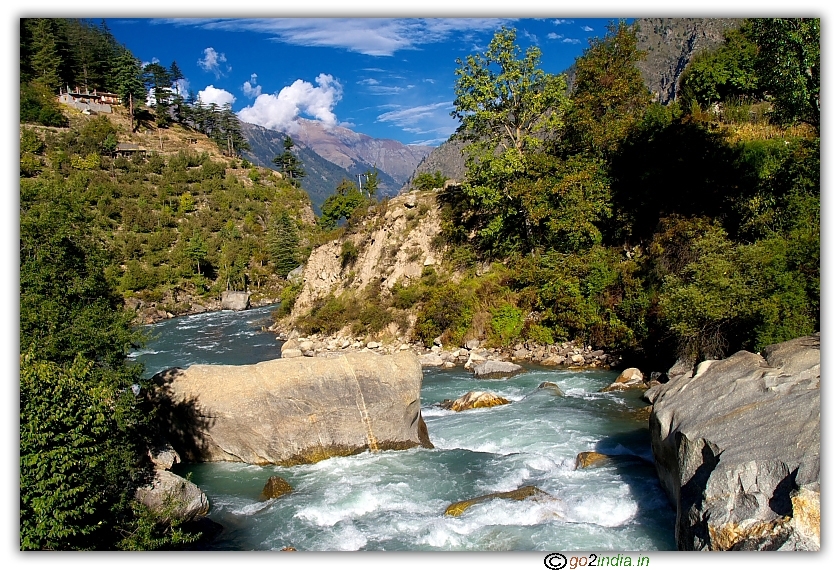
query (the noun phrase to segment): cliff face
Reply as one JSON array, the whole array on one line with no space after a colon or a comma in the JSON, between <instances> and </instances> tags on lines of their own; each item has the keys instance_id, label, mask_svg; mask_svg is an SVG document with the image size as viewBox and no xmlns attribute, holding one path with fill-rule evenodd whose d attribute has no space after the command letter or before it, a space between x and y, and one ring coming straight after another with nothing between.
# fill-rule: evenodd
<instances>
[{"instance_id":1,"label":"cliff face","mask_svg":"<svg viewBox=\"0 0 840 570\"><path fill-rule=\"evenodd\" d=\"M650 423L653 452L660 481L677 512L675 535L680 550L820 550L820 338L819 334L766 347L762 355L742 351L724 360L702 362L694 372L681 375L669 370L670 382L650 389L645 396L654 402Z\"/></svg>"},{"instance_id":2,"label":"cliff face","mask_svg":"<svg viewBox=\"0 0 840 570\"><path fill-rule=\"evenodd\" d=\"M373 283L377 285L383 295L387 295L397 282L403 279L415 279L420 277L424 267L439 265L441 255L432 248L432 241L441 231L440 213L436 203L436 191L422 193L414 192L400 195L388 201L385 211L366 220L362 226L352 230L342 237L321 246L312 251L303 271L303 288L295 304L291 317L295 319L307 313L317 300L331 294L337 296L346 290L361 291ZM351 242L358 253L357 258L351 263L342 263L341 252L345 242Z\"/></svg>"}]
</instances>

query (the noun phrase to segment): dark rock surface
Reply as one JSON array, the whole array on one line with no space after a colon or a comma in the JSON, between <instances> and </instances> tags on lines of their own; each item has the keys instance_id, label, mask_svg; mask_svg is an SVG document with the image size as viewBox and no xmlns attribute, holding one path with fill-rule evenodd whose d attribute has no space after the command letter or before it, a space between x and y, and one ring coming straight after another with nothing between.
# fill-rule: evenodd
<instances>
[{"instance_id":1,"label":"dark rock surface","mask_svg":"<svg viewBox=\"0 0 840 570\"><path fill-rule=\"evenodd\" d=\"M670 382L655 387L646 394L654 403L650 424L654 458L661 483L677 511L676 540L680 550L818 550L820 542L820 334L766 347L763 356L742 351L724 360L701 362L694 374L669 372Z\"/></svg>"}]
</instances>

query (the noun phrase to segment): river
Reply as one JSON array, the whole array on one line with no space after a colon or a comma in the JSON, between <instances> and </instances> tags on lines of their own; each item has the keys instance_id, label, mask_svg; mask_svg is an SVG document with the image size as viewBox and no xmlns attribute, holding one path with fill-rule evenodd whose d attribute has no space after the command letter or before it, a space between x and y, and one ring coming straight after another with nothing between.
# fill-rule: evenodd
<instances>
[{"instance_id":1,"label":"river","mask_svg":"<svg viewBox=\"0 0 840 570\"><path fill-rule=\"evenodd\" d=\"M221 550L277 550L290 545L298 550L415 550L485 551L492 550L583 551L646 551L675 549L673 534L675 515L659 485L652 461L646 421L638 412L644 406L639 391L600 393L618 374L610 371L573 371L532 366L524 373L507 380L478 380L462 369L425 369L421 394L422 410L434 448L359 454L290 468L227 463L180 465L174 470L202 487L211 502L210 517L226 527L214 548ZM193 364L247 364L278 357L280 343L267 331L273 306L241 312L208 313L167 320L145 328L156 337L131 357L144 364L148 376L166 368ZM552 497L544 500L509 501L497 499L476 505L457 518L443 515L448 504L497 491L508 491L533 484ZM434 405L444 399L454 399L471 390L490 390L512 401L506 406L455 413ZM269 501L258 500L264 483L272 475L280 475L296 489L292 494ZM580 451L595 451L619 457L602 465L575 471L575 458ZM537 388L542 381L556 383L565 395Z\"/></svg>"}]
</instances>

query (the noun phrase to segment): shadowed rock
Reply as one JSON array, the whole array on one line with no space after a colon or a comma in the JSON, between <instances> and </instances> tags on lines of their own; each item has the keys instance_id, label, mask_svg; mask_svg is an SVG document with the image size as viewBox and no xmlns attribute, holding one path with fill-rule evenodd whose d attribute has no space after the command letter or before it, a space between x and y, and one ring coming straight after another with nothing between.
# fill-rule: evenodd
<instances>
[{"instance_id":1,"label":"shadowed rock","mask_svg":"<svg viewBox=\"0 0 840 570\"><path fill-rule=\"evenodd\" d=\"M544 390L553 393L558 396L564 396L564 394L557 384L550 382L542 382L538 387L539 390Z\"/></svg>"},{"instance_id":2,"label":"shadowed rock","mask_svg":"<svg viewBox=\"0 0 840 570\"><path fill-rule=\"evenodd\" d=\"M174 519L187 520L206 515L209 511L209 502L205 494L193 483L168 471L156 469L152 480L148 485L138 488L135 494L136 499L148 507L159 517L161 521L167 522Z\"/></svg>"},{"instance_id":3,"label":"shadowed rock","mask_svg":"<svg viewBox=\"0 0 840 570\"><path fill-rule=\"evenodd\" d=\"M677 511L676 536L678 548L688 550L819 550L820 426L820 334L766 347L763 357L743 350L728 358L699 365L694 373L673 374L670 382L658 387L649 424L656 467L662 486Z\"/></svg>"},{"instance_id":4,"label":"shadowed rock","mask_svg":"<svg viewBox=\"0 0 840 570\"><path fill-rule=\"evenodd\" d=\"M162 372L153 378L158 396L168 414L168 425L177 427L177 433L168 437L181 455L191 461L239 461L248 463L290 465L316 462L330 457L355 454L367 450L406 449L417 446L432 447L420 411L421 368L414 354L405 352L385 357L374 353L342 355L336 358L279 359L245 366L198 365Z\"/></svg>"},{"instance_id":5,"label":"shadowed rock","mask_svg":"<svg viewBox=\"0 0 840 570\"><path fill-rule=\"evenodd\" d=\"M464 513L466 509L476 504L496 499L523 500L530 497L549 497L551 496L534 486L525 486L517 489L513 491L492 493L463 501L454 503L448 506L444 515L455 516L459 516Z\"/></svg>"}]
</instances>

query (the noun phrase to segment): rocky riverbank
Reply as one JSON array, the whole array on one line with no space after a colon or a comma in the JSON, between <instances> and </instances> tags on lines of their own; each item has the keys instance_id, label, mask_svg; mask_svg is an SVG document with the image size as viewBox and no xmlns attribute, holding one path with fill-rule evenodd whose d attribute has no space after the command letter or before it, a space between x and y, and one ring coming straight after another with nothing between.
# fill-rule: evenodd
<instances>
[{"instance_id":1,"label":"rocky riverbank","mask_svg":"<svg viewBox=\"0 0 840 570\"><path fill-rule=\"evenodd\" d=\"M328 357L338 354L354 352L370 352L383 355L404 352L411 352L418 356L422 366L449 369L461 366L468 370L474 370L477 365L484 362L505 362L538 364L545 366L559 366L573 368L589 368L612 369L621 366L621 358L591 347L570 342L542 345L529 342L517 344L511 347L487 347L483 341L469 340L459 347L444 346L439 338L435 340L432 347L428 348L421 343L398 337L391 342L368 341L363 337L355 337L343 335L301 335L296 329L286 334L278 331L277 341L282 342L281 358L314 357Z\"/></svg>"},{"instance_id":2,"label":"rocky riverbank","mask_svg":"<svg viewBox=\"0 0 840 570\"><path fill-rule=\"evenodd\" d=\"M187 293L182 293L177 296L170 295L159 301L148 301L135 297L130 297L125 300L125 308L136 312L135 325L146 325L177 317L223 310L244 310L250 308L256 308L278 303L279 299L263 295L255 295L249 292L225 291L217 298L207 298L194 296Z\"/></svg>"}]
</instances>

